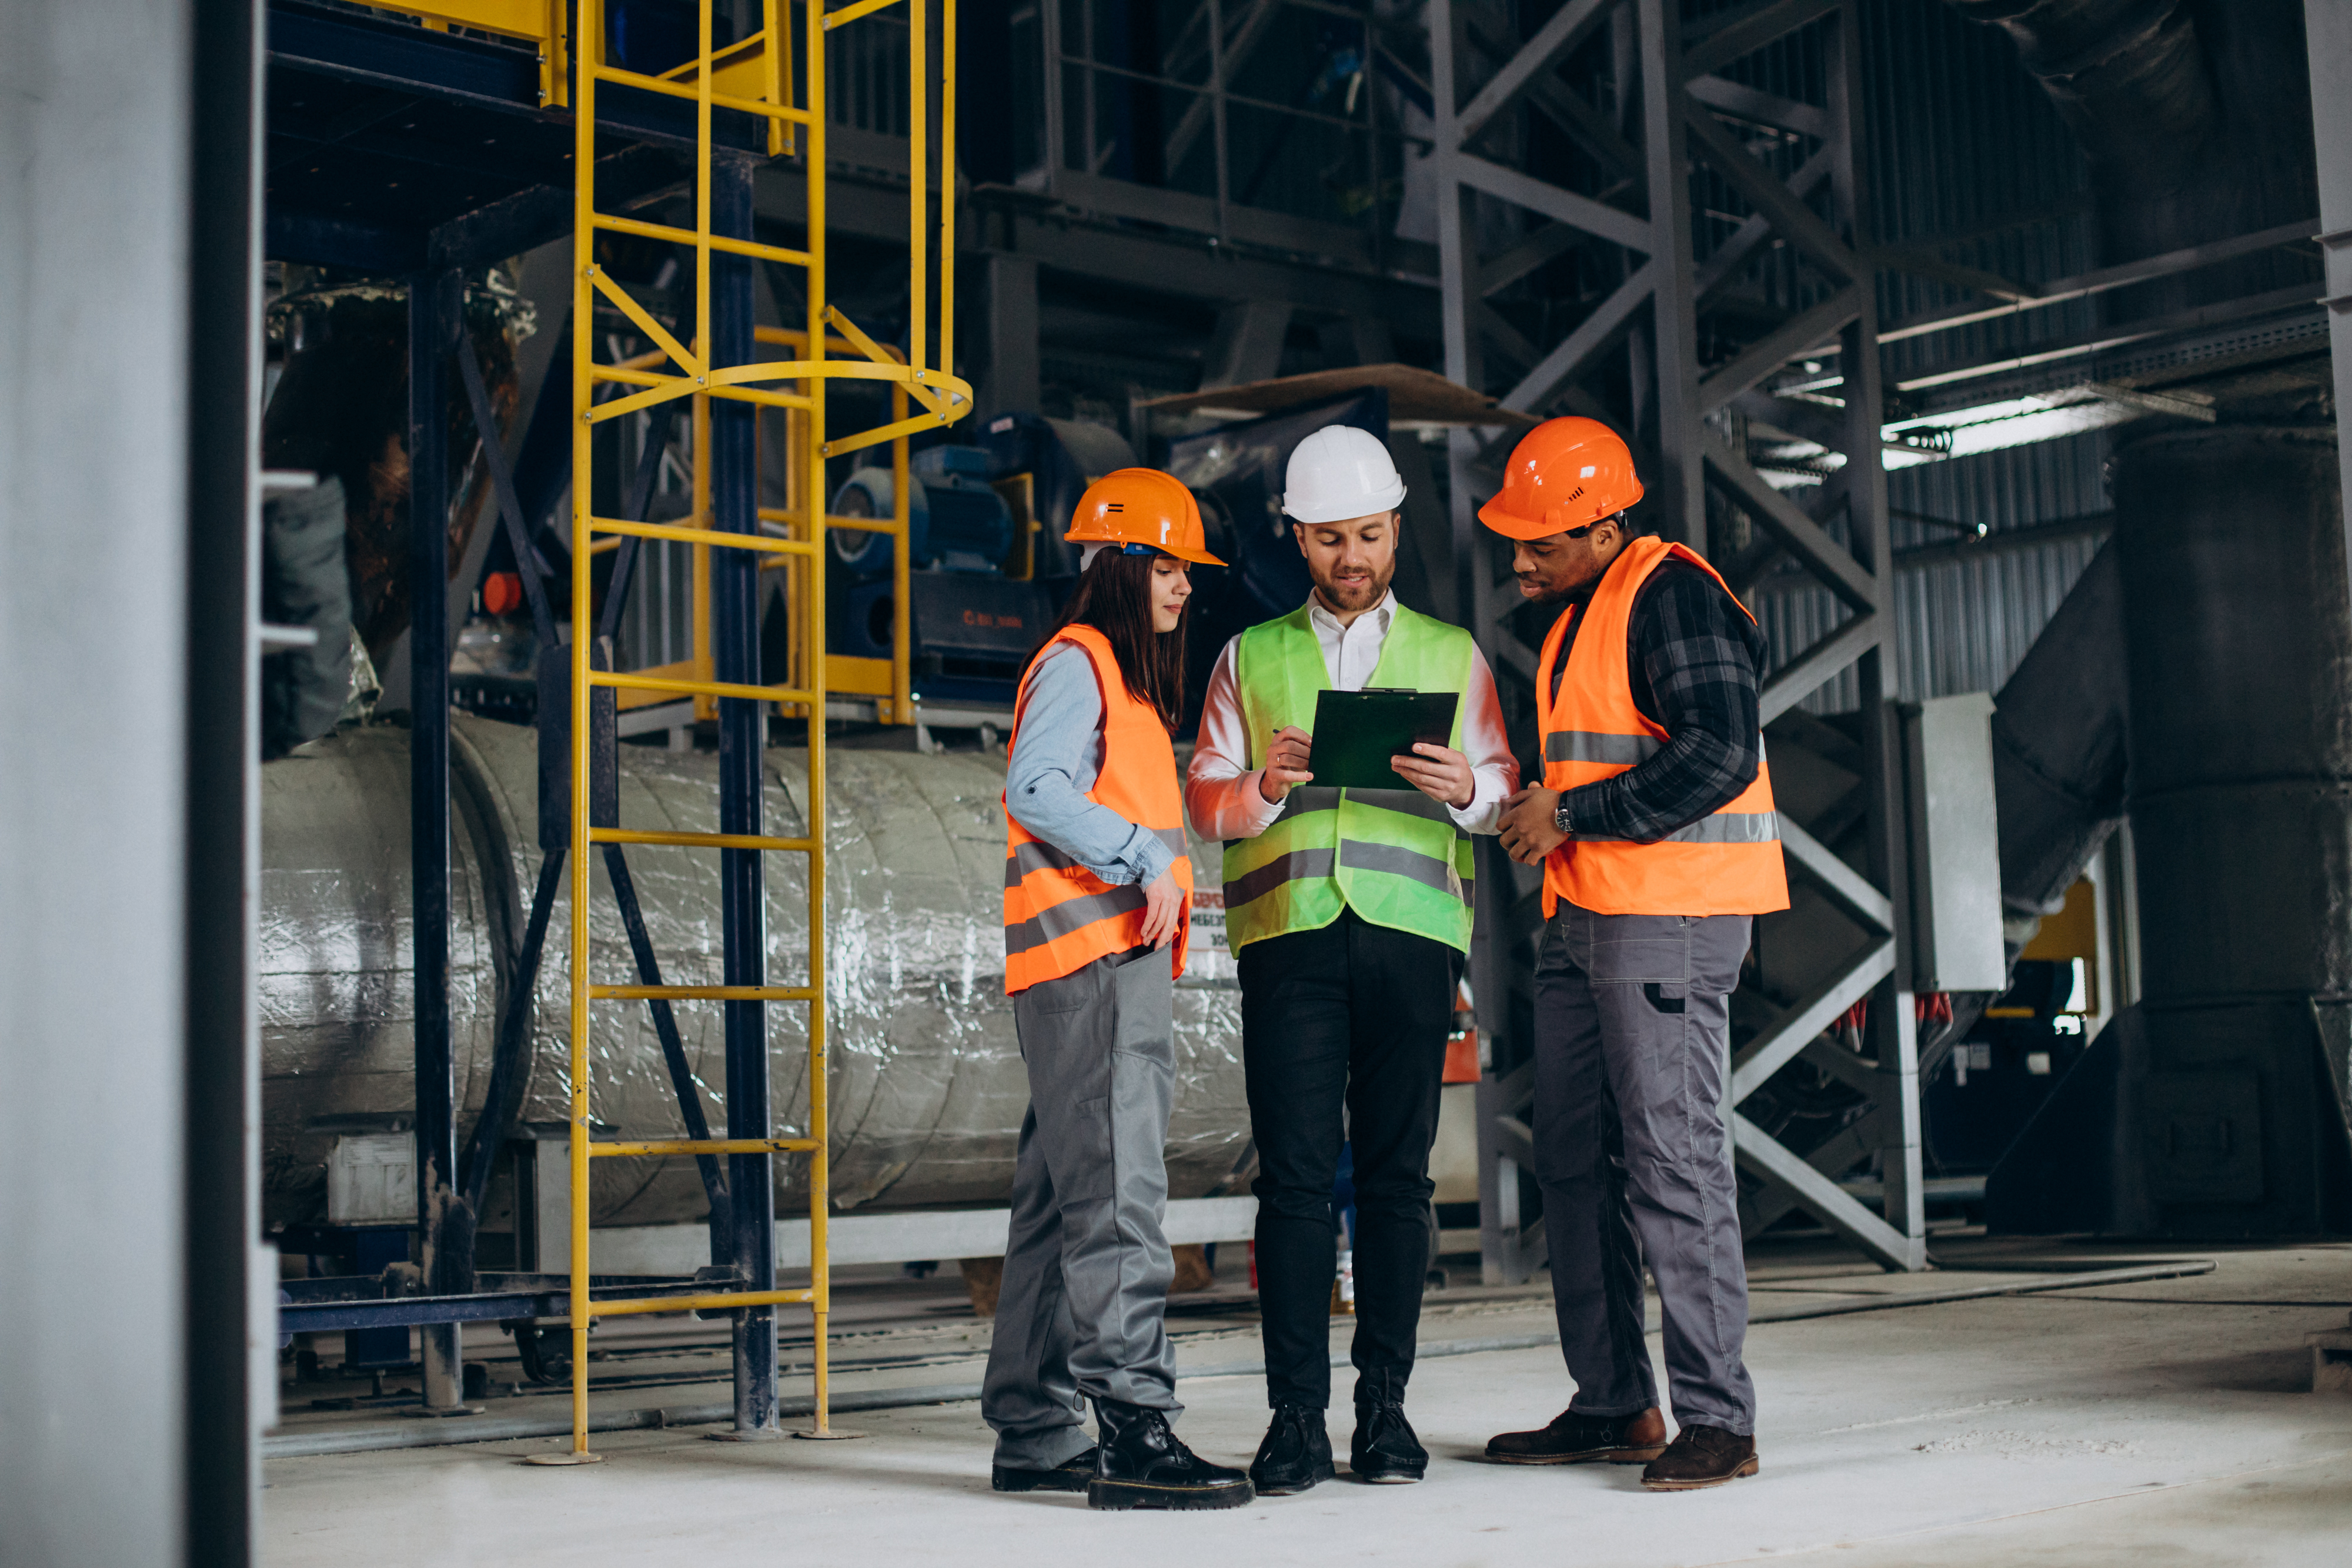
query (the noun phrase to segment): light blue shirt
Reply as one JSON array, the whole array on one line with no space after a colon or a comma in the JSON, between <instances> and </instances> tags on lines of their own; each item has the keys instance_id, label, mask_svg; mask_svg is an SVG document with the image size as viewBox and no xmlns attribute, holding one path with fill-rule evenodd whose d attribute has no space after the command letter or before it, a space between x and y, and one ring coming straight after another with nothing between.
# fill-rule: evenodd
<instances>
[{"instance_id":1,"label":"light blue shirt","mask_svg":"<svg viewBox=\"0 0 2352 1568\"><path fill-rule=\"evenodd\" d=\"M1104 757L1104 703L1091 659L1083 648L1062 643L1049 652L1033 673L1008 765L1006 795L1010 814L1029 832L1068 855L1108 884L1149 884L1172 864L1174 853L1158 835L1086 797L1097 781Z\"/></svg>"}]
</instances>

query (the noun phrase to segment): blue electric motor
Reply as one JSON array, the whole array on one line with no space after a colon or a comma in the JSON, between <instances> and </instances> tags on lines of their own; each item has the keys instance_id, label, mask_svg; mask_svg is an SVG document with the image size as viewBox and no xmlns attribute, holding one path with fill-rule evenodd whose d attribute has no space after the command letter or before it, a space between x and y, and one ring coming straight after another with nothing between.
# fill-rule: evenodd
<instances>
[{"instance_id":1,"label":"blue electric motor","mask_svg":"<svg viewBox=\"0 0 2352 1568\"><path fill-rule=\"evenodd\" d=\"M987 481L990 454L976 446L943 445L926 448L912 456L909 504L910 565L917 571L934 569L970 573L996 573L1015 540L1015 523L1009 507ZM892 540L885 534L837 528L829 530L836 566L861 579L884 576L892 567ZM892 475L888 468L872 467L856 470L836 494L831 509L837 516L891 517L894 504Z\"/></svg>"}]
</instances>

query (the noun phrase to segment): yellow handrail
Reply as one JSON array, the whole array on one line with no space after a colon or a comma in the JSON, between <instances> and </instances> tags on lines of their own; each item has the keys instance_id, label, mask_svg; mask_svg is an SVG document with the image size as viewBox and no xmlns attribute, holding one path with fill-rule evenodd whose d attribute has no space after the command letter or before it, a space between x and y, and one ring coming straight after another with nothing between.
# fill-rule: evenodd
<instances>
[{"instance_id":1,"label":"yellow handrail","mask_svg":"<svg viewBox=\"0 0 2352 1568\"><path fill-rule=\"evenodd\" d=\"M575 108L572 510L570 883L571 1276L567 1318L572 1343L572 1445L548 1463L595 1462L587 1444L587 1334L595 1317L798 1304L813 1312L815 1435L828 1433L830 1272L825 904L827 703L824 528L835 526L887 533L894 539L896 604L891 695L877 703L886 722L911 723L908 434L949 423L971 410L971 386L952 374L954 0L940 0L944 55L939 181L930 180L925 0L908 0L912 214L908 351L878 343L826 299L826 33L896 1L860 0L827 15L821 0L800 0L806 99L793 103L793 0L763 0L761 30L721 49L714 47L714 0L699 0L697 57L658 78L605 61L604 0L580 0L576 38L564 37L566 0L436 0L420 17L538 37L551 74L543 97ZM594 1158L800 1153L809 1159L811 1283L803 1289L759 1289L603 1301L591 1297L590 1165ZM602 843L808 854L809 964L802 985L634 985L598 983L590 972L591 847ZM769 1138L593 1139L589 1043L593 1002L653 1000L786 1002L808 1007L808 1108L803 1134ZM595 827L589 821L592 694L598 689L693 696L698 718L716 714L719 698L755 700L807 718L806 836ZM693 558L693 655L675 674L591 668L594 555L625 536L688 546ZM693 226L597 212L595 104L605 85L693 101L696 127ZM687 522L638 522L593 513L597 426L678 397L691 400L692 507ZM768 124L770 154L799 153L807 185L805 249L712 234L713 113L719 108L757 115ZM792 650L782 685L716 680L708 615L713 549L750 550L784 569ZM757 534L711 529L710 410L713 398L782 410L788 423L786 507L759 507ZM713 366L710 273L714 253L803 268L807 310L804 329L757 328L754 342L788 349L795 359ZM694 319L667 327L599 262L598 235L623 235L692 249ZM890 442L896 500L889 519L835 517L828 512L827 457ZM891 421L877 429L829 436L827 383L843 379L886 382L892 394ZM592 324L598 299L607 302L650 349L600 364ZM929 217L932 189L941 195L937 225ZM599 402L602 386L634 389Z\"/></svg>"}]
</instances>

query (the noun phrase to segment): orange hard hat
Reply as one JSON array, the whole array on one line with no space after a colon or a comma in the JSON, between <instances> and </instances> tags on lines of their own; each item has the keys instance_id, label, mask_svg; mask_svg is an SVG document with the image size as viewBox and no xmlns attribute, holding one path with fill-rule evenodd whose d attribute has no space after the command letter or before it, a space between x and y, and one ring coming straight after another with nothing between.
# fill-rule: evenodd
<instances>
[{"instance_id":1,"label":"orange hard hat","mask_svg":"<svg viewBox=\"0 0 2352 1568\"><path fill-rule=\"evenodd\" d=\"M1527 434L1510 456L1501 491L1478 510L1480 520L1495 531L1516 539L1533 539L1590 526L1628 509L1644 495L1628 445L1608 425L1590 418L1572 416L1548 420Z\"/></svg>"},{"instance_id":2,"label":"orange hard hat","mask_svg":"<svg viewBox=\"0 0 2352 1568\"><path fill-rule=\"evenodd\" d=\"M1117 543L1135 551L1148 549L1192 562L1221 566L1225 563L1206 551L1204 528L1198 505L1191 490L1172 476L1150 468L1133 467L1118 470L1093 482L1080 498L1066 538L1071 543Z\"/></svg>"}]
</instances>

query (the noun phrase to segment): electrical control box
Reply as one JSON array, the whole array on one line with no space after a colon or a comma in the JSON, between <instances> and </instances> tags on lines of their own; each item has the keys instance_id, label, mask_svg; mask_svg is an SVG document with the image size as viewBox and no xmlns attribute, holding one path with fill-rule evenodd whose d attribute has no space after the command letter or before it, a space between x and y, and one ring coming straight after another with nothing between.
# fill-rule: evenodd
<instances>
[{"instance_id":1,"label":"electrical control box","mask_svg":"<svg viewBox=\"0 0 2352 1568\"><path fill-rule=\"evenodd\" d=\"M1990 727L1993 702L1987 693L1970 693L1901 706L1908 811L1910 979L1915 991L2002 991L2009 984L2003 941L2000 873Z\"/></svg>"},{"instance_id":2,"label":"electrical control box","mask_svg":"<svg viewBox=\"0 0 2352 1568\"><path fill-rule=\"evenodd\" d=\"M366 1227L415 1224L417 1215L415 1135L406 1131L338 1136L328 1161L328 1223L338 1226Z\"/></svg>"}]
</instances>

